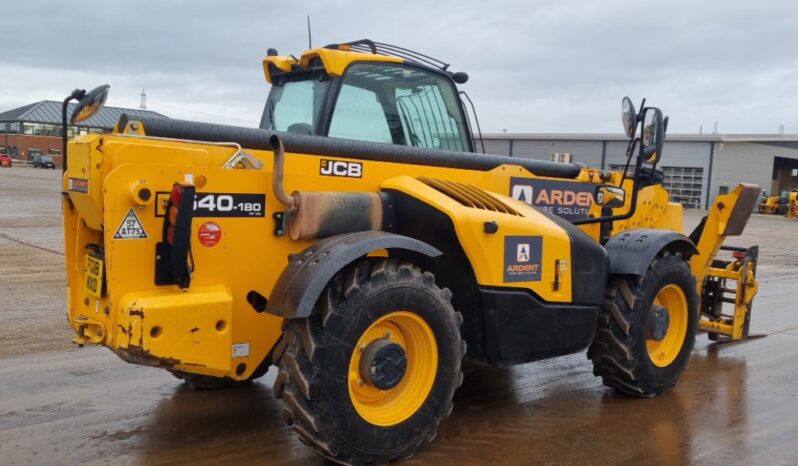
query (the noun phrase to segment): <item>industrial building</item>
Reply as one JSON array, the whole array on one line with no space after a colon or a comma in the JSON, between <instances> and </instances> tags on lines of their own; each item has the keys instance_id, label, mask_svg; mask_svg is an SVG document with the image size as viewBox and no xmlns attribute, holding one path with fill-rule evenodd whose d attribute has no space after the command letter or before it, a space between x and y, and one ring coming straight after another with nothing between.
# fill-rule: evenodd
<instances>
[{"instance_id":1,"label":"industrial building","mask_svg":"<svg viewBox=\"0 0 798 466\"><path fill-rule=\"evenodd\" d=\"M57 166L61 166L62 130L62 102L44 100L0 113L0 153L9 153L15 160L30 160L36 155L51 155ZM91 133L103 133L111 131L121 115L126 114L133 116L166 117L156 112L144 110L113 107L103 107L98 113L86 120L67 127L67 136L71 138L76 135ZM77 103L70 103L67 115L72 114Z\"/></svg>"},{"instance_id":2,"label":"industrial building","mask_svg":"<svg viewBox=\"0 0 798 466\"><path fill-rule=\"evenodd\" d=\"M798 134L668 134L659 167L664 171L664 183L670 192L671 200L690 208L707 208L710 200L741 182L755 183L773 195L791 187L798 187ZM628 139L622 134L530 133L499 133L482 135L486 153L545 160L570 161L604 169L622 168L625 164Z\"/></svg>"}]
</instances>

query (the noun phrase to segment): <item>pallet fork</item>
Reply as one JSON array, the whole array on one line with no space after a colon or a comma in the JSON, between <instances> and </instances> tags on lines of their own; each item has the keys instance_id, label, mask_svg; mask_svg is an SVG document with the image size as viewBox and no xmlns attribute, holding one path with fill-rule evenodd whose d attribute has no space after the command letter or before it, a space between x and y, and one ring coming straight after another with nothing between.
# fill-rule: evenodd
<instances>
[{"instance_id":1,"label":"pallet fork","mask_svg":"<svg viewBox=\"0 0 798 466\"><path fill-rule=\"evenodd\" d=\"M731 342L749 337L750 316L752 301L758 290L758 283L756 279L756 267L759 251L758 246L745 247L723 246L726 236L739 236L743 231L749 219L757 200L759 188L753 185L740 184L730 193L718 196L709 212L690 236L699 250L699 254L693 257L692 264L693 271L697 278L702 299L699 328L709 334L710 340L717 341L721 337L727 337ZM715 258L720 251L731 252L731 260L724 260ZM723 314L723 304L730 304L734 307L731 313Z\"/></svg>"}]
</instances>

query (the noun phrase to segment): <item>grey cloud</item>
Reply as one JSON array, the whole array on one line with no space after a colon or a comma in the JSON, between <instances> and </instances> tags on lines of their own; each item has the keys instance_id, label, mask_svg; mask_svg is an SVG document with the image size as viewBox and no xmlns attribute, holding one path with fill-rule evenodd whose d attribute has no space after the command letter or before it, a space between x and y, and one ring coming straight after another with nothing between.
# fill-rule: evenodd
<instances>
[{"instance_id":1,"label":"grey cloud","mask_svg":"<svg viewBox=\"0 0 798 466\"><path fill-rule=\"evenodd\" d=\"M5 35L0 47L0 72L13 68L14 74L0 73L0 82L15 95L0 90L0 108L25 103L24 99L59 98L74 87L112 81L112 105L135 105L141 88L147 89L151 108L172 116L233 124L257 123L267 87L259 63L268 46L297 55L306 47L305 14L311 14L315 45L367 37L416 49L452 63L452 69L468 71L472 80L464 86L476 103L484 131L620 131L618 119L620 97L628 94L637 101L645 96L672 116L671 132L695 132L702 123L707 130L717 120L722 132L774 132L784 123L788 131L797 132L798 58L794 49L794 25L798 19L798 5L788 1L636 1L483 2L471 1L433 2L425 1L377 2L171 1L118 2L96 1L65 2L50 0L8 3L2 13L15 24L36 24L35 31ZM26 72L38 75L29 84L4 82L12 78L24 80ZM35 96L44 91L54 94L61 85L61 94Z\"/></svg>"}]
</instances>

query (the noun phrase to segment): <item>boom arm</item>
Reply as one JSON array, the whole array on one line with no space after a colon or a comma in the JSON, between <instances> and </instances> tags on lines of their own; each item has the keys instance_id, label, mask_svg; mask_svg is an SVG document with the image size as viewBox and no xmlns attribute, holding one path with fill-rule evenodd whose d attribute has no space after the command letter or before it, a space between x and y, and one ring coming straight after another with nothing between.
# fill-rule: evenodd
<instances>
[{"instance_id":1,"label":"boom arm","mask_svg":"<svg viewBox=\"0 0 798 466\"><path fill-rule=\"evenodd\" d=\"M741 183L731 192L717 197L708 214L690 236L691 240L695 243L699 251L697 255L693 256L691 262L692 270L699 284L699 293L701 289L701 284L711 264L724 242L727 236L739 236L743 231L749 219L758 198L760 188L756 185Z\"/></svg>"}]
</instances>

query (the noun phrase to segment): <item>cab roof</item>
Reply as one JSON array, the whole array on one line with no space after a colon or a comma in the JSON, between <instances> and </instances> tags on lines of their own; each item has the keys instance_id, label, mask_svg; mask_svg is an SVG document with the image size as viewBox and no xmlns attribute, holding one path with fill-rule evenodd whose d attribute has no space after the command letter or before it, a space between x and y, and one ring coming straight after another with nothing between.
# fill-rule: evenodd
<instances>
[{"instance_id":1,"label":"cab roof","mask_svg":"<svg viewBox=\"0 0 798 466\"><path fill-rule=\"evenodd\" d=\"M372 41L368 39L363 39L356 41L329 45L319 48L311 48L302 53L299 59L293 56L280 56L274 49L270 49L268 54L263 60L263 68L266 79L269 83L273 83L273 79L283 73L288 73L298 71L311 71L323 69L328 75L341 76L346 68L352 63L358 61L379 61L397 63L412 62L423 66L435 68L445 72L448 68L449 64L426 55L396 46Z\"/></svg>"}]
</instances>

